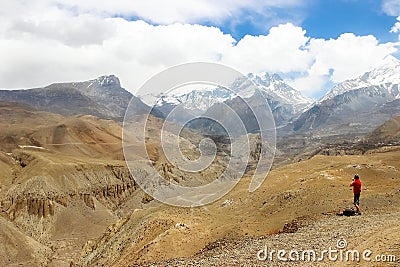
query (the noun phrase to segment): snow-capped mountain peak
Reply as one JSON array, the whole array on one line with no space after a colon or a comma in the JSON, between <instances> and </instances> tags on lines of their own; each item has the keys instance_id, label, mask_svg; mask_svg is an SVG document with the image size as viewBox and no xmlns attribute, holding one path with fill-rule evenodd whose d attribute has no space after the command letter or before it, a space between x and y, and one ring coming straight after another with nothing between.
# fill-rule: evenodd
<instances>
[{"instance_id":1,"label":"snow-capped mountain peak","mask_svg":"<svg viewBox=\"0 0 400 267\"><path fill-rule=\"evenodd\" d=\"M383 60L381 64L374 69L362 75L360 79L373 85L378 85L387 83L391 83L396 84L400 83L400 60L399 60L392 56L388 56Z\"/></svg>"},{"instance_id":2,"label":"snow-capped mountain peak","mask_svg":"<svg viewBox=\"0 0 400 267\"><path fill-rule=\"evenodd\" d=\"M257 74L249 73L248 77L251 81L245 78L236 80L232 85L230 89L214 86L208 87L204 89L193 87L186 88L186 93L182 94L173 91L161 96L151 95L151 94L142 96L141 99L147 104L151 106L155 106L163 113L168 114L172 109L178 105L191 114L201 114L208 111L215 104L224 102L228 100L233 100L237 97L251 100L255 94L255 89L253 83L257 86L263 96L268 103L277 121L277 125L283 125L297 116L315 102L304 96L299 92L284 82L282 78L277 74L271 74L267 73Z\"/></svg>"},{"instance_id":3,"label":"snow-capped mountain peak","mask_svg":"<svg viewBox=\"0 0 400 267\"><path fill-rule=\"evenodd\" d=\"M149 105L153 106L154 105L160 107L164 105L176 106L182 104L185 109L194 110L198 110L205 111L213 105L217 103L221 103L227 100L232 98L235 94L227 89L219 87L214 88L189 90L187 93L177 92L171 92L167 94L158 96L154 95L146 95L142 97L142 100Z\"/></svg>"},{"instance_id":4,"label":"snow-capped mountain peak","mask_svg":"<svg viewBox=\"0 0 400 267\"><path fill-rule=\"evenodd\" d=\"M382 60L378 65L371 70L356 78L355 79L347 80L337 85L329 92L322 98L321 102L325 100L330 99L338 95L340 95L349 91L356 90L362 88L387 84L400 84L400 60L390 55Z\"/></svg>"},{"instance_id":5,"label":"snow-capped mountain peak","mask_svg":"<svg viewBox=\"0 0 400 267\"><path fill-rule=\"evenodd\" d=\"M231 98L235 95L227 89L219 87L214 88L216 89L210 90L194 90L187 94L181 96L182 102L185 108L190 109L197 109L205 111L213 105L217 103L221 103Z\"/></svg>"},{"instance_id":6,"label":"snow-capped mountain peak","mask_svg":"<svg viewBox=\"0 0 400 267\"><path fill-rule=\"evenodd\" d=\"M314 101L302 95L301 93L284 82L282 78L277 74L272 74L266 73L261 76L252 74L249 74L249 78L263 91L274 96L279 98L285 103L295 105L302 105L306 104L307 105L313 103Z\"/></svg>"},{"instance_id":7,"label":"snow-capped mountain peak","mask_svg":"<svg viewBox=\"0 0 400 267\"><path fill-rule=\"evenodd\" d=\"M112 85L116 85L120 86L120 82L118 78L114 75L105 75L100 77L95 80L99 85L104 86Z\"/></svg>"}]
</instances>

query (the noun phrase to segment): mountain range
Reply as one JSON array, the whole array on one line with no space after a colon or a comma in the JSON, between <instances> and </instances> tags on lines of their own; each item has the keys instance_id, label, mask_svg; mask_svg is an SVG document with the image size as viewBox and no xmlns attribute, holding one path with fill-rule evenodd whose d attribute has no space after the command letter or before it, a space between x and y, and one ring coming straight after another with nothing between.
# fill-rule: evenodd
<instances>
[{"instance_id":1,"label":"mountain range","mask_svg":"<svg viewBox=\"0 0 400 267\"><path fill-rule=\"evenodd\" d=\"M279 136L285 136L299 134L314 134L331 135L351 133L364 133L368 132L400 112L400 93L399 89L400 79L400 60L388 55L381 63L371 70L353 79L347 80L334 86L327 94L317 101L304 97L301 93L284 82L278 74L248 74L248 78L259 88L264 98L268 103L274 117ZM176 122L184 122L195 116L206 115L224 114L221 103L227 104L235 109L243 121L245 121L250 131L257 130L256 123L246 108L237 97L239 93L246 101L250 101L254 95L254 90L250 90L239 82L234 84L230 90L219 87L209 88L205 90L193 90L183 94L177 94L171 93L159 96L152 96L152 100L159 98L156 102L156 109L166 117L175 108L179 107L178 116L173 117ZM191 127L198 128L212 128L211 124L207 124L204 120L199 123L191 123ZM145 96L144 101L149 98Z\"/></svg>"},{"instance_id":2,"label":"mountain range","mask_svg":"<svg viewBox=\"0 0 400 267\"><path fill-rule=\"evenodd\" d=\"M284 82L278 74L248 74L248 78L259 88L263 97L269 105L274 117L279 136L285 136L297 134L313 134L332 135L346 133L367 133L385 121L400 113L400 61L391 56L386 58L375 68L356 78L342 82L333 87L327 94L318 101L304 97L301 93ZM90 114L101 118L111 119L122 122L128 103L133 100L133 107L139 115L150 109L146 104L156 103L152 110L152 114L160 118L168 118L168 114L174 109L178 108L173 120L178 123L185 123L188 119L198 116L224 114L221 103L225 103L236 111L241 119L246 122L247 130L251 132L257 131L257 123L249 110L238 97L239 94L246 101L250 102L256 99L254 89L247 87L241 82L234 83L231 89L222 88L217 86L200 89L196 88L182 93L170 93L163 95L149 95L139 98L122 88L119 79L113 74L82 82L56 83L40 88L21 90L0 90L0 101L15 102L28 105L36 109L66 115ZM208 122L200 121L189 125L194 128L213 128Z\"/></svg>"},{"instance_id":3,"label":"mountain range","mask_svg":"<svg viewBox=\"0 0 400 267\"><path fill-rule=\"evenodd\" d=\"M389 93L394 94L396 98L400 98L399 91L395 92L389 87L390 84L400 84L400 61L392 56L388 56L375 68L354 79L347 80L335 86L324 96L320 102L334 97L341 94L354 90L376 86L383 85L387 85L389 90Z\"/></svg>"},{"instance_id":4,"label":"mountain range","mask_svg":"<svg viewBox=\"0 0 400 267\"><path fill-rule=\"evenodd\" d=\"M222 88L218 86L201 90L190 90L186 93L175 94L171 93L164 95L148 95L141 99L147 104L156 103L156 109L160 111L165 117L175 108L179 106L180 115L174 119L178 122L184 122L188 118L206 113L211 108L219 103L228 102L230 103L239 101L235 100L239 95L245 99L251 99L255 93L254 88L246 86L246 82L239 81L234 83L230 89ZM298 115L314 102L313 100L303 96L300 92L296 90L284 82L278 74L273 74L265 73L258 75L250 73L248 77L258 88L269 105L274 116L277 126L281 126L285 125Z\"/></svg>"},{"instance_id":5,"label":"mountain range","mask_svg":"<svg viewBox=\"0 0 400 267\"><path fill-rule=\"evenodd\" d=\"M311 133L336 134L352 132L366 133L370 131L388 119L400 113L400 61L392 57L388 57L378 67L373 69L354 79L348 80L338 84L319 101L306 111L299 116L296 120L285 127L286 133Z\"/></svg>"}]
</instances>

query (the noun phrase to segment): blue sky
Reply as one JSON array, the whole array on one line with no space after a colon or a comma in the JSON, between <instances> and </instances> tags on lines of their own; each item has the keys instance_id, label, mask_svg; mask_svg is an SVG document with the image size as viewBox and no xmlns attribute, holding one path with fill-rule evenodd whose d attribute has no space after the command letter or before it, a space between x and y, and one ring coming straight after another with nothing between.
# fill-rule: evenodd
<instances>
[{"instance_id":1,"label":"blue sky","mask_svg":"<svg viewBox=\"0 0 400 267\"><path fill-rule=\"evenodd\" d=\"M385 57L392 56L400 58L400 0L394 0L184 0L116 0L112 1L90 0L48 0L24 1L4 0L0 12L0 48L2 52L2 64L0 68L0 89L28 88L46 85L55 82L88 80L105 74L116 74L126 89L134 93L142 83L155 74L173 65L196 61L217 62L231 66L244 73L259 73L268 72L281 74L285 81L305 95L317 99L324 95L333 85L358 76L380 64ZM8 12L16 9L20 12Z\"/></svg>"},{"instance_id":2,"label":"blue sky","mask_svg":"<svg viewBox=\"0 0 400 267\"><path fill-rule=\"evenodd\" d=\"M383 12L381 8L381 1L372 0L349 0L345 1L341 0L327 0L325 1L314 1L308 8L307 15L302 25L311 36L319 38L337 38L341 33L351 32L357 35L374 35L378 40L383 42L392 41L397 41L398 35L389 32L396 21L396 16L390 16Z\"/></svg>"},{"instance_id":3,"label":"blue sky","mask_svg":"<svg viewBox=\"0 0 400 267\"><path fill-rule=\"evenodd\" d=\"M271 19L256 12L244 12L242 21L232 20L228 20L221 24L209 22L204 22L205 25L211 25L220 27L223 32L231 34L238 41L246 35L263 35L268 33L270 27L286 22L291 22L296 25L300 26L307 31L307 35L317 38L322 38L326 39L339 37L341 34L350 32L359 35L372 35L382 42L394 42L398 41L398 35L394 33L390 33L390 30L397 21L397 15L389 15L382 10L382 1L376 0L333 0L315 1L306 1L303 5L292 8L274 8L269 11L275 15Z\"/></svg>"}]
</instances>

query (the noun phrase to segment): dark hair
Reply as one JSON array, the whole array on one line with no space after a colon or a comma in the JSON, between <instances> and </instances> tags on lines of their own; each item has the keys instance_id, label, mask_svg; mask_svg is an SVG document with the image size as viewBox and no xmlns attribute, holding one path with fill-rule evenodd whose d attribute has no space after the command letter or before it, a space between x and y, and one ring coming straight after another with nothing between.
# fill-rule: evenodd
<instances>
[{"instance_id":1,"label":"dark hair","mask_svg":"<svg viewBox=\"0 0 400 267\"><path fill-rule=\"evenodd\" d=\"M354 179L359 179L359 175L357 174L355 174Z\"/></svg>"}]
</instances>

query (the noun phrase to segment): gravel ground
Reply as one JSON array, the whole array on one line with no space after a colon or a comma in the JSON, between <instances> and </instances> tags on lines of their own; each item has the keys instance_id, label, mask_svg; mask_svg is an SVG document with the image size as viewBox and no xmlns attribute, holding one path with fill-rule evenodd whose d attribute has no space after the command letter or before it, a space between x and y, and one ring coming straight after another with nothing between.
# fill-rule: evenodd
<instances>
[{"instance_id":1,"label":"gravel ground","mask_svg":"<svg viewBox=\"0 0 400 267\"><path fill-rule=\"evenodd\" d=\"M157 263L148 264L147 266L400 266L400 212L383 214L370 214L366 213L359 216L347 217L331 214L310 222L293 233L281 233L267 236L225 239L219 240L209 245L196 255L189 258L175 259ZM358 250L361 254L365 249L369 249L374 253L370 256L371 262L364 261L361 256L360 262L352 262L340 261L340 255L337 261L330 260L326 253L323 261L301 261L301 253L305 250L313 250L317 253L317 260L323 250L328 250L331 246L333 250L341 250L345 253L349 250ZM285 250L287 254L283 257L289 258L288 254L292 249L300 252L300 260L288 262L278 260L276 251L273 255L272 261L268 258L264 261L260 261L257 256L259 251L263 250L266 245L269 254L272 250ZM396 255L396 262L376 262L373 258L377 255ZM342 249L344 243L348 243L346 247ZM292 257L296 257L295 251ZM332 257L336 255L333 251Z\"/></svg>"}]
</instances>

